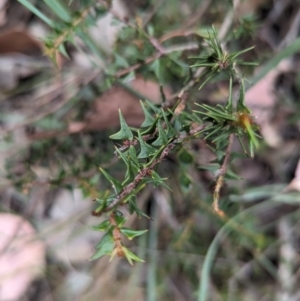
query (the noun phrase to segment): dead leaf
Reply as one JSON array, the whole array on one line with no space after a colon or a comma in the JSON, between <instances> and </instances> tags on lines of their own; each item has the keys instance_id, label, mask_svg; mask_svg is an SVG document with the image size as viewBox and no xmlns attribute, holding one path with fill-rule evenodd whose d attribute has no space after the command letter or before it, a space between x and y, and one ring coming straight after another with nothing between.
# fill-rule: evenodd
<instances>
[{"instance_id":1,"label":"dead leaf","mask_svg":"<svg viewBox=\"0 0 300 301\"><path fill-rule=\"evenodd\" d=\"M69 132L72 133L78 132L84 130L88 131L95 130L103 130L119 126L119 120L118 109L120 108L127 123L131 126L140 126L144 119L144 115L139 102L139 98L135 96L124 88L119 86L114 86L97 100L96 101L91 112L86 117L84 122L71 123L69 126ZM160 102L160 87L156 82L144 79L139 77L130 82L130 87L140 94L144 96L144 99L152 100L155 104ZM169 88L164 88L164 92L167 98L171 96L171 92Z\"/></svg>"},{"instance_id":2,"label":"dead leaf","mask_svg":"<svg viewBox=\"0 0 300 301\"><path fill-rule=\"evenodd\" d=\"M37 239L35 230L30 223L21 217L10 213L0 213L0 254L0 281L1 285L0 294L0 300L18 300L25 293L32 281L41 275L45 268L45 244Z\"/></svg>"},{"instance_id":3,"label":"dead leaf","mask_svg":"<svg viewBox=\"0 0 300 301\"><path fill-rule=\"evenodd\" d=\"M281 138L278 133L279 133L278 127L279 123L271 121L271 113L276 103L275 82L278 76L281 72L285 72L290 69L291 65L290 61L287 59L282 61L281 61L279 65L270 71L267 75L248 90L245 97L246 103L251 109L253 114L256 118L255 122L260 126L262 136L268 145L272 147L277 147L281 145Z\"/></svg>"},{"instance_id":4,"label":"dead leaf","mask_svg":"<svg viewBox=\"0 0 300 301\"><path fill-rule=\"evenodd\" d=\"M17 53L27 54L32 55L41 54L42 52L42 43L29 34L27 31L23 30L15 30L13 29L8 31L0 33L0 54Z\"/></svg>"}]
</instances>

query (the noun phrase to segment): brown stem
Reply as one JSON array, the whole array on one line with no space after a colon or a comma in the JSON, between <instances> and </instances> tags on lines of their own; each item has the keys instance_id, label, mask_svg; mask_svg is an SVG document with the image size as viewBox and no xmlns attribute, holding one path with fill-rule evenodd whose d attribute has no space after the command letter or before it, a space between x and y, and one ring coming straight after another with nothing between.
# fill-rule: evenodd
<instances>
[{"instance_id":1,"label":"brown stem","mask_svg":"<svg viewBox=\"0 0 300 301\"><path fill-rule=\"evenodd\" d=\"M116 250L116 252L119 257L125 256L124 255L124 253L122 249L121 235L120 230L117 223L115 219L115 214L114 212L110 214L110 222L113 227L113 237L115 244L114 250L115 248Z\"/></svg>"},{"instance_id":2,"label":"brown stem","mask_svg":"<svg viewBox=\"0 0 300 301\"><path fill-rule=\"evenodd\" d=\"M220 173L217 180L213 195L213 208L214 212L218 214L220 216L225 216L225 214L219 207L219 205L220 191L223 185L224 177L226 173L227 168L229 159L230 157L231 149L234 138L234 134L230 134L229 138L229 142L227 147L223 163L220 169Z\"/></svg>"}]
</instances>

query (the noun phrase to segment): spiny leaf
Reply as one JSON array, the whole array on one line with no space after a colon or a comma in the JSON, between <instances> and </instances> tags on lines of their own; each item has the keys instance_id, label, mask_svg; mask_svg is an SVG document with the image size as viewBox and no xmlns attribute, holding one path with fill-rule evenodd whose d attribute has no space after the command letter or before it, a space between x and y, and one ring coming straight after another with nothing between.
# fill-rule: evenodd
<instances>
[{"instance_id":1,"label":"spiny leaf","mask_svg":"<svg viewBox=\"0 0 300 301\"><path fill-rule=\"evenodd\" d=\"M171 191L173 190L167 185L165 181L168 179L166 178L164 178L160 177L156 171L152 170L151 174L152 180L156 185L157 185L157 184L162 186L166 188Z\"/></svg>"},{"instance_id":2,"label":"spiny leaf","mask_svg":"<svg viewBox=\"0 0 300 301\"><path fill-rule=\"evenodd\" d=\"M115 189L117 194L121 192L123 188L121 183L116 179L114 178L110 175L103 169L101 167L99 168L102 173L107 180L112 184Z\"/></svg>"},{"instance_id":3,"label":"spiny leaf","mask_svg":"<svg viewBox=\"0 0 300 301\"><path fill-rule=\"evenodd\" d=\"M117 225L118 227L122 227L125 223L127 220L128 219L120 215L115 215L115 218L114 216Z\"/></svg>"},{"instance_id":4,"label":"spiny leaf","mask_svg":"<svg viewBox=\"0 0 300 301\"><path fill-rule=\"evenodd\" d=\"M130 251L130 250L123 246L122 249L122 250L124 254L124 255L130 264L133 265L133 260L136 261L140 262L144 262L144 260L143 260Z\"/></svg>"},{"instance_id":5,"label":"spiny leaf","mask_svg":"<svg viewBox=\"0 0 300 301\"><path fill-rule=\"evenodd\" d=\"M90 259L90 261L97 259L105 255L111 255L111 254L113 251L114 245L115 243L111 232L109 232L103 236L100 242L96 247L97 251Z\"/></svg>"},{"instance_id":6,"label":"spiny leaf","mask_svg":"<svg viewBox=\"0 0 300 301\"><path fill-rule=\"evenodd\" d=\"M133 214L135 212L139 218L142 216L146 217L146 218L150 219L150 217L140 210L138 206L137 207L136 198L135 197L131 198L128 202L130 215L131 214Z\"/></svg>"},{"instance_id":7,"label":"spiny leaf","mask_svg":"<svg viewBox=\"0 0 300 301\"><path fill-rule=\"evenodd\" d=\"M144 102L140 101L141 106L145 116L145 119L141 126L143 128L147 127L152 126L155 121L155 119L152 115L150 111L145 107Z\"/></svg>"},{"instance_id":8,"label":"spiny leaf","mask_svg":"<svg viewBox=\"0 0 300 301\"><path fill-rule=\"evenodd\" d=\"M122 114L120 108L119 110L119 114L120 124L121 127L120 131L110 136L110 139L117 140L133 140L133 136L132 132L126 122Z\"/></svg>"},{"instance_id":9,"label":"spiny leaf","mask_svg":"<svg viewBox=\"0 0 300 301\"><path fill-rule=\"evenodd\" d=\"M149 230L134 230L127 228L122 228L121 227L120 232L123 234L130 240L147 232Z\"/></svg>"},{"instance_id":10,"label":"spiny leaf","mask_svg":"<svg viewBox=\"0 0 300 301\"><path fill-rule=\"evenodd\" d=\"M166 134L167 138L171 138L175 136L176 134L176 132L170 123L165 113L165 111L162 111L163 116L166 126L167 133Z\"/></svg>"},{"instance_id":11,"label":"spiny leaf","mask_svg":"<svg viewBox=\"0 0 300 301\"><path fill-rule=\"evenodd\" d=\"M137 157L136 150L133 146L130 146L128 150L124 152L124 154L128 159L129 160L136 166L138 172L140 169L140 164Z\"/></svg>"},{"instance_id":12,"label":"spiny leaf","mask_svg":"<svg viewBox=\"0 0 300 301\"><path fill-rule=\"evenodd\" d=\"M161 124L160 119L157 124L158 132L158 136L156 140L151 144L154 146L161 146L167 143L168 138Z\"/></svg>"},{"instance_id":13,"label":"spiny leaf","mask_svg":"<svg viewBox=\"0 0 300 301\"><path fill-rule=\"evenodd\" d=\"M97 231L106 231L111 225L110 221L108 220L106 220L104 221L98 225L96 226L92 226L91 229Z\"/></svg>"},{"instance_id":14,"label":"spiny leaf","mask_svg":"<svg viewBox=\"0 0 300 301\"><path fill-rule=\"evenodd\" d=\"M154 155L156 151L157 150L150 145L145 142L142 137L140 131L138 131L138 138L140 146L140 152L138 156L139 159L143 159L148 158Z\"/></svg>"},{"instance_id":15,"label":"spiny leaf","mask_svg":"<svg viewBox=\"0 0 300 301\"><path fill-rule=\"evenodd\" d=\"M126 165L126 170L125 179L122 183L121 185L123 186L133 181L134 178L137 172L139 172L139 168L131 159L129 155L128 157L128 153L123 153L117 148L115 148L117 152Z\"/></svg>"},{"instance_id":16,"label":"spiny leaf","mask_svg":"<svg viewBox=\"0 0 300 301\"><path fill-rule=\"evenodd\" d=\"M227 170L225 175L224 177L225 179L238 180L242 179L240 176L230 170Z\"/></svg>"}]
</instances>

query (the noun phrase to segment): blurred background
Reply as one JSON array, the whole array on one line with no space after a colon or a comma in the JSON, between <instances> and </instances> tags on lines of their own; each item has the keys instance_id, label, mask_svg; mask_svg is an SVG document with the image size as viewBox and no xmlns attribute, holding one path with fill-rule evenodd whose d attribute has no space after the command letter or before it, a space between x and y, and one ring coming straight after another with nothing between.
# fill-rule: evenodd
<instances>
[{"instance_id":1,"label":"blurred background","mask_svg":"<svg viewBox=\"0 0 300 301\"><path fill-rule=\"evenodd\" d=\"M161 300L295 301L300 300L300 226L299 222L300 182L300 68L299 54L300 4L298 0L235 0L231 1L201 0L122 0L104 1L56 0L32 1L0 0L0 257L0 300L60 301ZM187 143L184 153L172 154L158 167L171 189L148 187L138 195L138 205L152 219L132 217L124 207L124 214L129 217L126 225L136 229L149 229L148 233L133 241L124 241L146 263L135 263L133 267L123 258L89 260L103 233L92 231L90 227L99 223L105 218L92 216L93 200L110 187L99 173L99 166L113 171L115 176L123 178L125 169L114 154L114 144L108 137L119 129L118 107L129 125L137 127L143 122L144 116L139 103L139 98L146 98L156 104L162 103L161 90L171 104L184 86L187 91L186 106L192 108L194 103L224 104L228 96L228 84L222 80L208 84L199 92L199 84L191 79L197 72L189 68L189 57L203 53L203 38L213 23L222 42L228 50L235 51L255 46L254 50L243 54L243 60L258 62L258 66L245 66L241 70L250 83L245 100L256 119L262 138L261 147L253 159L239 156L240 148L237 141L233 147L236 154L231 163L231 171L221 192L220 205L227 217L220 217L212 211L212 195L218 170L213 164L214 154L202 139Z\"/></svg>"}]
</instances>

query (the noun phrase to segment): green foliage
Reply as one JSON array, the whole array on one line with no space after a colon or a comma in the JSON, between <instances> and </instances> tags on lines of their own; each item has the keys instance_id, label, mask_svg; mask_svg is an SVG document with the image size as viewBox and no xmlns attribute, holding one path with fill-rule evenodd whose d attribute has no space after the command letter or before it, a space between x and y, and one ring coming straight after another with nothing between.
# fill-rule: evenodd
<instances>
[{"instance_id":1,"label":"green foliage","mask_svg":"<svg viewBox=\"0 0 300 301\"><path fill-rule=\"evenodd\" d=\"M80 1L76 11L71 12L63 1L43 1L54 14L53 19L48 18L43 12L35 7L28 0L18 0L45 22L53 31L45 41L46 53L55 63L59 52L68 57L65 45L71 42L76 48L76 36L104 63L101 70L108 86L117 78L121 78L120 83L125 82L126 78L135 76L134 71L144 65L141 72L157 79L160 85L164 84L168 78L184 83L201 81L199 90L209 83L220 79L228 81L228 97L226 103L213 106L202 103L195 104L198 109L184 98L183 93L179 93L176 103L168 100L161 89L162 104L154 105L150 100L142 100L140 105L145 116L144 123L137 129L130 127L119 108L120 130L109 137L116 142L115 153L125 167L125 173L116 175L108 168L101 166L99 171L112 188L103 192L93 191L95 202L95 208L93 212L95 216L104 215L109 217L91 229L104 233L91 260L98 259L105 255L125 257L131 265L135 261L143 261L125 246L124 238L131 240L138 236L147 234L147 230L137 230L124 227L126 220L121 209L125 205L131 214L148 217L138 206L137 197L145 187L151 185L155 187L161 186L171 190L159 167L173 152L177 152L180 169L179 176L180 188L187 194L194 183L188 172L189 167L195 163L194 156L187 150L191 140L202 139L215 154L216 160L206 167L202 167L215 173L217 177L213 195L215 212L220 215L224 214L218 207L219 192L225 179L235 179L239 177L227 166L235 159L231 154L232 137L237 137L246 155L254 156L254 152L259 146L259 136L250 111L245 103L245 90L244 79L238 67L257 64L240 59L243 54L253 49L253 47L233 52L227 51L218 37L217 31L213 26L203 38L203 29L194 31L197 36L198 45L180 47L173 45L169 48L157 40L154 35L161 30L149 24L145 28L137 21L130 25L116 16L114 22L125 25L117 39L113 55L108 59L102 50L88 34L87 28L96 24L98 18L109 12L110 2ZM202 48L203 43L205 55L201 52L199 56L191 56L187 59L182 52ZM62 167L58 176L52 183L57 185L63 181L66 172ZM89 181L81 181L81 188L88 194L93 183ZM235 83L239 89L239 99L233 98L233 87ZM194 68L203 69L196 78ZM250 26L250 21L244 20L242 26ZM77 173L79 168L72 166L72 172ZM189 67L192 58L195 62Z\"/></svg>"},{"instance_id":2,"label":"green foliage","mask_svg":"<svg viewBox=\"0 0 300 301\"><path fill-rule=\"evenodd\" d=\"M188 175L184 166L188 166L193 163L193 158L183 146L191 139L200 138L209 142L217 156L219 164L209 166L204 168L217 172L220 168L227 151L229 136L236 135L247 154L253 155L254 148L258 148L258 140L249 110L244 101L245 93L244 78L237 78L240 85L240 94L235 105L232 94L234 76L238 77L237 73L228 72L229 86L229 97L224 105L211 106L204 104L196 104L200 109L178 115L175 111L181 100L180 98L174 107L166 108L153 106L149 102L140 104L146 117L140 129L134 132L130 129L120 111L119 112L121 130L109 138L123 141L123 146L116 149L116 153L126 166L125 178L122 183L111 176L101 168L100 169L104 176L112 184L113 192L108 198L109 202L102 203L96 211L114 215L119 205L128 204L131 215L135 213L139 216L144 215L136 204L136 195L147 185L163 186L167 187L165 178L161 177L157 169L159 165L174 149L178 149L178 157L182 165L180 177L180 182L183 190L187 192L192 184L192 180ZM98 250L92 260L109 253L113 258L118 252L118 243L111 230L112 225L107 220L94 228L96 230L105 230L110 237L110 241L105 235L101 240L107 241L103 248L105 252ZM209 50L213 52L213 55L227 64L230 71L233 71L236 57L250 49L225 56L218 39L214 28L213 35L209 37ZM147 230L135 230L119 227L114 230L131 240L135 237L144 234ZM203 63L197 66L206 68L206 74L210 79L217 73L221 71L219 64L215 65ZM127 249L123 249L123 244L119 250L132 264L132 260L139 260ZM195 119L202 124L196 132L191 129L192 120L194 120L194 113L199 116ZM240 177L228 169L223 175L225 179L236 179ZM211 61L211 56L205 58ZM110 253L106 252L109 246ZM111 241L116 241L113 246ZM247 148L243 145L247 143ZM207 81L206 79L202 87Z\"/></svg>"},{"instance_id":3,"label":"green foliage","mask_svg":"<svg viewBox=\"0 0 300 301\"><path fill-rule=\"evenodd\" d=\"M233 76L237 73L235 68L239 65L258 65L253 62L244 62L243 60L237 59L240 55L253 49L255 47L250 47L246 49L236 52L229 54L226 53L221 46L221 44L218 40L216 31L214 27L211 35L209 32L209 38L205 39L209 47L209 51L208 55L204 56L196 57L190 57L190 59L196 59L196 63L190 67L201 67L206 68L202 76L204 78L203 82L198 89L201 89L208 81L213 80L216 76L220 76L222 72L223 73L228 76Z\"/></svg>"}]
</instances>

